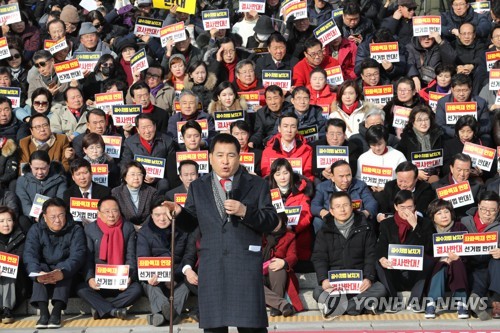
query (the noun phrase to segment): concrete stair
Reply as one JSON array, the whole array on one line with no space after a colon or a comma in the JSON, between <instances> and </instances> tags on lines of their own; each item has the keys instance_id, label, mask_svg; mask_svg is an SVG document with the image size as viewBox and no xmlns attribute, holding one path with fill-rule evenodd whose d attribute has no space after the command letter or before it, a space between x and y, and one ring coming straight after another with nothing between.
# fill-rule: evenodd
<instances>
[{"instance_id":1,"label":"concrete stair","mask_svg":"<svg viewBox=\"0 0 500 333\"><path fill-rule=\"evenodd\" d=\"M313 290L317 287L316 273L297 273L296 275L299 281L300 289L299 295L305 309L306 310L318 311L317 302L313 299ZM90 308L88 304L79 298L75 297L76 298L70 298L67 307L67 309L63 312L68 315L77 315L83 313L90 314ZM138 314L145 313L150 313L150 308L148 299L145 297L141 297L129 310L129 312ZM37 315L37 309L31 306L28 301L25 301L19 305L15 312L16 315L24 316L29 315ZM196 297L190 297L186 306L188 308L195 306L196 302ZM404 298L409 297L409 292L404 292L400 295Z\"/></svg>"}]
</instances>

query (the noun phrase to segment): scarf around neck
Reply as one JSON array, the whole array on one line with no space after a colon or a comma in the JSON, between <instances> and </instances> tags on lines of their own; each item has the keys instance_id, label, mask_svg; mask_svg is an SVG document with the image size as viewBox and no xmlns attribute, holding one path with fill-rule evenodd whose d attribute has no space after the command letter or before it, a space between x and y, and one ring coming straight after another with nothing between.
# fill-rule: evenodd
<instances>
[{"instance_id":1,"label":"scarf around neck","mask_svg":"<svg viewBox=\"0 0 500 333\"><path fill-rule=\"evenodd\" d=\"M395 223L398 228L398 236L401 243L402 244L406 243L405 242L408 231L412 230L412 228L408 221L404 219L400 216L398 212L395 212L394 219Z\"/></svg>"},{"instance_id":2,"label":"scarf around neck","mask_svg":"<svg viewBox=\"0 0 500 333\"><path fill-rule=\"evenodd\" d=\"M349 235L350 230L354 222L354 214L351 214L351 215L348 220L343 223L338 222L337 218L336 220L335 218L334 221L335 225L340 232L343 236L343 237L347 239Z\"/></svg>"},{"instance_id":3,"label":"scarf around neck","mask_svg":"<svg viewBox=\"0 0 500 333\"><path fill-rule=\"evenodd\" d=\"M437 233L445 233L449 232L452 228L454 224L454 221L452 221L448 226L444 227L442 227L434 223L434 225L436 229Z\"/></svg>"},{"instance_id":4,"label":"scarf around neck","mask_svg":"<svg viewBox=\"0 0 500 333\"><path fill-rule=\"evenodd\" d=\"M124 263L124 240L122 228L123 222L122 218L115 224L113 226L109 226L106 224L98 217L97 222L96 222L99 228L103 234L101 241L99 253L99 259L104 261L108 264L113 265L120 265Z\"/></svg>"},{"instance_id":5,"label":"scarf around neck","mask_svg":"<svg viewBox=\"0 0 500 333\"><path fill-rule=\"evenodd\" d=\"M342 103L342 109L346 114L350 115L355 111L359 104L359 101L355 101L351 106L346 106L346 105Z\"/></svg>"},{"instance_id":6,"label":"scarf around neck","mask_svg":"<svg viewBox=\"0 0 500 333\"><path fill-rule=\"evenodd\" d=\"M479 233L480 232L484 232L484 231L488 225L489 224L484 224L481 220L478 213L480 211L476 211L476 212L473 217L474 222L476 227Z\"/></svg>"}]
</instances>

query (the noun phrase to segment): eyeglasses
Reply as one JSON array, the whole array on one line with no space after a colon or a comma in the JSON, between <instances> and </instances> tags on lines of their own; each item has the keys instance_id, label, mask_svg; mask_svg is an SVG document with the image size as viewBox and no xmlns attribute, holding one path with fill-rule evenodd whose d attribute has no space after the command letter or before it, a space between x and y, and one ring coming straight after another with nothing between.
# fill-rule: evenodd
<instances>
[{"instance_id":1,"label":"eyeglasses","mask_svg":"<svg viewBox=\"0 0 500 333\"><path fill-rule=\"evenodd\" d=\"M41 129L46 129L50 127L48 123L47 123L40 125L32 126L32 128L38 131L43 130Z\"/></svg>"},{"instance_id":2,"label":"eyeglasses","mask_svg":"<svg viewBox=\"0 0 500 333\"><path fill-rule=\"evenodd\" d=\"M7 61L12 61L14 59L20 59L21 57L22 56L18 53L16 54L15 54L10 57L6 58Z\"/></svg>"},{"instance_id":3,"label":"eyeglasses","mask_svg":"<svg viewBox=\"0 0 500 333\"><path fill-rule=\"evenodd\" d=\"M48 101L34 101L34 106L43 107L48 106Z\"/></svg>"},{"instance_id":4,"label":"eyeglasses","mask_svg":"<svg viewBox=\"0 0 500 333\"><path fill-rule=\"evenodd\" d=\"M34 65L36 68L45 67L49 64L48 63L47 61L41 61L39 62L34 64Z\"/></svg>"},{"instance_id":5,"label":"eyeglasses","mask_svg":"<svg viewBox=\"0 0 500 333\"><path fill-rule=\"evenodd\" d=\"M338 210L343 209L345 210L352 206L352 204L344 204L340 205L336 205L332 206L334 208L332 209Z\"/></svg>"},{"instance_id":6,"label":"eyeglasses","mask_svg":"<svg viewBox=\"0 0 500 333\"><path fill-rule=\"evenodd\" d=\"M500 35L494 35L494 37L493 35L491 39L496 40L500 40Z\"/></svg>"},{"instance_id":7,"label":"eyeglasses","mask_svg":"<svg viewBox=\"0 0 500 333\"><path fill-rule=\"evenodd\" d=\"M380 75L377 71L376 73L370 74L361 74L364 76L368 78L375 78L380 76Z\"/></svg>"},{"instance_id":8,"label":"eyeglasses","mask_svg":"<svg viewBox=\"0 0 500 333\"><path fill-rule=\"evenodd\" d=\"M148 73L146 73L145 78L148 79L156 79L156 80L160 79L160 75Z\"/></svg>"},{"instance_id":9,"label":"eyeglasses","mask_svg":"<svg viewBox=\"0 0 500 333\"><path fill-rule=\"evenodd\" d=\"M483 213L494 214L496 213L498 209L488 209L483 207L479 207L479 211Z\"/></svg>"},{"instance_id":10,"label":"eyeglasses","mask_svg":"<svg viewBox=\"0 0 500 333\"><path fill-rule=\"evenodd\" d=\"M416 119L415 122L418 123L423 123L430 122L430 118L418 118L420 119Z\"/></svg>"},{"instance_id":11,"label":"eyeglasses","mask_svg":"<svg viewBox=\"0 0 500 333\"><path fill-rule=\"evenodd\" d=\"M412 91L412 89L397 89L397 91L403 93L407 93Z\"/></svg>"},{"instance_id":12,"label":"eyeglasses","mask_svg":"<svg viewBox=\"0 0 500 333\"><path fill-rule=\"evenodd\" d=\"M454 93L460 94L461 93L466 93L470 92L470 89L452 89Z\"/></svg>"},{"instance_id":13,"label":"eyeglasses","mask_svg":"<svg viewBox=\"0 0 500 333\"><path fill-rule=\"evenodd\" d=\"M306 52L306 54L310 56L312 58L320 57L323 56L323 51L321 51L323 50L311 53Z\"/></svg>"},{"instance_id":14,"label":"eyeglasses","mask_svg":"<svg viewBox=\"0 0 500 333\"><path fill-rule=\"evenodd\" d=\"M92 25L97 29L101 28L102 26L103 28L103 25L99 23L95 25Z\"/></svg>"},{"instance_id":15,"label":"eyeglasses","mask_svg":"<svg viewBox=\"0 0 500 333\"><path fill-rule=\"evenodd\" d=\"M415 11L417 7L407 7L408 11Z\"/></svg>"},{"instance_id":16,"label":"eyeglasses","mask_svg":"<svg viewBox=\"0 0 500 333\"><path fill-rule=\"evenodd\" d=\"M102 67L106 68L107 67L114 67L114 64L112 63L102 63L101 66Z\"/></svg>"},{"instance_id":17,"label":"eyeglasses","mask_svg":"<svg viewBox=\"0 0 500 333\"><path fill-rule=\"evenodd\" d=\"M467 3L454 3L456 4L452 4L452 7L458 8L467 6Z\"/></svg>"},{"instance_id":18,"label":"eyeglasses","mask_svg":"<svg viewBox=\"0 0 500 333\"><path fill-rule=\"evenodd\" d=\"M236 51L234 49L232 50L226 50L225 49L224 54L230 55L234 55Z\"/></svg>"}]
</instances>

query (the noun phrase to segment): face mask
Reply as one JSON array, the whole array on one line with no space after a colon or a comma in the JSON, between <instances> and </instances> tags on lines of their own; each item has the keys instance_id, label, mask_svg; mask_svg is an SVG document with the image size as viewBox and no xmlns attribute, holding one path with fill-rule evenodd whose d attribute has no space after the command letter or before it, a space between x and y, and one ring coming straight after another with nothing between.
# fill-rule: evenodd
<instances>
[{"instance_id":1,"label":"face mask","mask_svg":"<svg viewBox=\"0 0 500 333\"><path fill-rule=\"evenodd\" d=\"M106 76L110 76L114 71L114 67L110 66L111 67L102 67L101 70L102 74Z\"/></svg>"},{"instance_id":2,"label":"face mask","mask_svg":"<svg viewBox=\"0 0 500 333\"><path fill-rule=\"evenodd\" d=\"M258 40L263 41L267 41L271 34L256 34Z\"/></svg>"}]
</instances>

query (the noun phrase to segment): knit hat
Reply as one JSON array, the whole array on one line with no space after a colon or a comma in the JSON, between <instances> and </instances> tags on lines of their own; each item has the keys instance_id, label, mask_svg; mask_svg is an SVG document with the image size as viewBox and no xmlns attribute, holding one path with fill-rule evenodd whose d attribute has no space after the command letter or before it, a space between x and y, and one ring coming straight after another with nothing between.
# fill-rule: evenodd
<instances>
[{"instance_id":1,"label":"knit hat","mask_svg":"<svg viewBox=\"0 0 500 333\"><path fill-rule=\"evenodd\" d=\"M85 35L86 34L97 33L97 29L89 22L85 22L83 23L82 24L79 32L79 36Z\"/></svg>"},{"instance_id":2,"label":"knit hat","mask_svg":"<svg viewBox=\"0 0 500 333\"><path fill-rule=\"evenodd\" d=\"M135 49L136 51L138 50L138 46L136 40L135 42L135 38L131 37L125 38L127 37L122 37L115 42L114 47L116 51L117 54L119 54L127 47L131 47Z\"/></svg>"},{"instance_id":3,"label":"knit hat","mask_svg":"<svg viewBox=\"0 0 500 333\"><path fill-rule=\"evenodd\" d=\"M77 24L81 21L80 20L77 8L72 5L66 5L62 10L61 14L60 15L60 19L66 23L66 22L70 23Z\"/></svg>"},{"instance_id":4,"label":"knit hat","mask_svg":"<svg viewBox=\"0 0 500 333\"><path fill-rule=\"evenodd\" d=\"M186 64L186 60L184 56L185 55L179 54L173 54L169 59L169 68L170 68L172 64L175 59L179 59L183 61L184 64Z\"/></svg>"}]
</instances>

